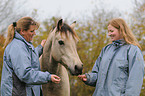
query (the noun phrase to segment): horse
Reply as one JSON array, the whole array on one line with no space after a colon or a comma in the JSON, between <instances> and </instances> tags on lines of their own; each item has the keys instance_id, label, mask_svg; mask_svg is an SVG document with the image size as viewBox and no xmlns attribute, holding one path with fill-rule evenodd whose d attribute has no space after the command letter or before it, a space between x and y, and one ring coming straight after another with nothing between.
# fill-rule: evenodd
<instances>
[{"instance_id":1,"label":"horse","mask_svg":"<svg viewBox=\"0 0 145 96\"><path fill-rule=\"evenodd\" d=\"M47 71L51 73L51 74L55 74L59 76L61 79L60 83L58 84L56 84L52 82L48 82L47 84L43 84L42 87L42 89L44 96L70 96L70 89L69 78L67 70L69 71L71 75L76 75L82 74L83 66L83 64L80 59L78 55L76 45L79 39L79 38L75 32L74 30L75 22L70 25L70 26L65 23L64 24L62 19L58 21L57 25L54 29L54 30L50 32L47 39L43 50L43 54L41 60L40 58L41 67L42 71Z\"/></svg>"}]
</instances>

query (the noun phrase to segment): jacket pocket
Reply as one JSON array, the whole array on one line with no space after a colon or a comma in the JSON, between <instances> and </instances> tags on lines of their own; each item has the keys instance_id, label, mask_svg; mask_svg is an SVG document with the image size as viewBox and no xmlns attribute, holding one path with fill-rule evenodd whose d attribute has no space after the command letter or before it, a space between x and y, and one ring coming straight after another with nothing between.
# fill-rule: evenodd
<instances>
[{"instance_id":1,"label":"jacket pocket","mask_svg":"<svg viewBox=\"0 0 145 96\"><path fill-rule=\"evenodd\" d=\"M116 74L115 72L116 76L113 81L114 85L117 85L115 86L119 87L121 95L122 94L124 94L125 93L126 83L129 75L127 74L129 74L128 71L129 70L128 65L128 61L123 59L116 59Z\"/></svg>"},{"instance_id":2,"label":"jacket pocket","mask_svg":"<svg viewBox=\"0 0 145 96\"><path fill-rule=\"evenodd\" d=\"M125 75L125 77L129 75L129 64L127 60L119 59L117 59L118 64L117 62L116 64L117 68L120 72L120 77L124 78Z\"/></svg>"}]
</instances>

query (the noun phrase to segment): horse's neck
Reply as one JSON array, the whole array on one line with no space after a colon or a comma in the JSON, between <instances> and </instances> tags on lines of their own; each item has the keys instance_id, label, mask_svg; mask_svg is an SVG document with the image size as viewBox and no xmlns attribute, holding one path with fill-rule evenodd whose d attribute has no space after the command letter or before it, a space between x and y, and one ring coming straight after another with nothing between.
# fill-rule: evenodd
<instances>
[{"instance_id":1,"label":"horse's neck","mask_svg":"<svg viewBox=\"0 0 145 96\"><path fill-rule=\"evenodd\" d=\"M53 35L55 34L51 33L47 40L45 45L44 48L42 58L42 69L43 71L47 71L54 74L58 72L57 71L59 67L58 61L57 63L53 58L51 54L51 50L53 38Z\"/></svg>"},{"instance_id":2,"label":"horse's neck","mask_svg":"<svg viewBox=\"0 0 145 96\"><path fill-rule=\"evenodd\" d=\"M57 74L58 76L58 71L60 68L60 64L57 64L59 63L55 61L52 57L51 55L50 57L48 67L48 69L47 70L53 74Z\"/></svg>"},{"instance_id":3,"label":"horse's neck","mask_svg":"<svg viewBox=\"0 0 145 96\"><path fill-rule=\"evenodd\" d=\"M42 58L41 59L42 69L43 71L47 71L51 73L51 74L55 74L59 76L61 78L61 82L59 84L51 83L51 82L47 84L43 85L43 92L45 96L69 96L70 94L69 78L67 72L67 70L63 67L65 66L63 66L54 60L51 54L52 41L52 37L49 37L46 42L43 52ZM51 35L53 35L52 33ZM54 89L56 90L53 90Z\"/></svg>"}]
</instances>

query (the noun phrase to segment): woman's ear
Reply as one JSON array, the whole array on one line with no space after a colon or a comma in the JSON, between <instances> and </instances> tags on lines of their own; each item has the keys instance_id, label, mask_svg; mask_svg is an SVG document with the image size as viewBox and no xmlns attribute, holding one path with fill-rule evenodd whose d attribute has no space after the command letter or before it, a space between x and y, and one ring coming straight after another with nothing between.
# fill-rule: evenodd
<instances>
[{"instance_id":1,"label":"woman's ear","mask_svg":"<svg viewBox=\"0 0 145 96\"><path fill-rule=\"evenodd\" d=\"M24 36L24 30L21 29L20 32L21 35Z\"/></svg>"}]
</instances>

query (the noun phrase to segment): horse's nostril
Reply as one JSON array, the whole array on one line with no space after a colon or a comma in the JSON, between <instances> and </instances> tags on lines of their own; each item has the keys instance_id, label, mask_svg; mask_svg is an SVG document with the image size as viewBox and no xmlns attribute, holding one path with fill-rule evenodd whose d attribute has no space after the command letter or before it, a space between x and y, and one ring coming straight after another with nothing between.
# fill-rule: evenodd
<instances>
[{"instance_id":1,"label":"horse's nostril","mask_svg":"<svg viewBox=\"0 0 145 96\"><path fill-rule=\"evenodd\" d=\"M75 66L75 70L79 70L80 69L76 64Z\"/></svg>"},{"instance_id":2,"label":"horse's nostril","mask_svg":"<svg viewBox=\"0 0 145 96\"><path fill-rule=\"evenodd\" d=\"M82 65L82 66L75 65L75 72L78 74L82 74L83 64Z\"/></svg>"},{"instance_id":3,"label":"horse's nostril","mask_svg":"<svg viewBox=\"0 0 145 96\"><path fill-rule=\"evenodd\" d=\"M75 65L75 69L82 70L83 66L83 63L81 66Z\"/></svg>"},{"instance_id":4,"label":"horse's nostril","mask_svg":"<svg viewBox=\"0 0 145 96\"><path fill-rule=\"evenodd\" d=\"M75 65L75 69L77 69L77 65Z\"/></svg>"},{"instance_id":5,"label":"horse's nostril","mask_svg":"<svg viewBox=\"0 0 145 96\"><path fill-rule=\"evenodd\" d=\"M83 68L83 63L82 66Z\"/></svg>"}]
</instances>

